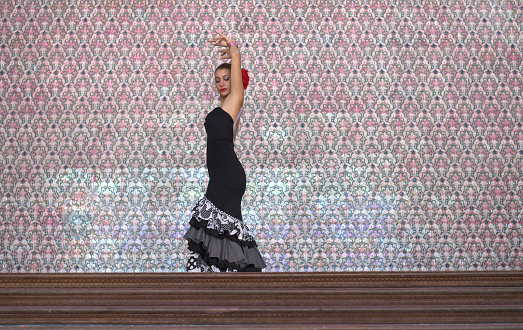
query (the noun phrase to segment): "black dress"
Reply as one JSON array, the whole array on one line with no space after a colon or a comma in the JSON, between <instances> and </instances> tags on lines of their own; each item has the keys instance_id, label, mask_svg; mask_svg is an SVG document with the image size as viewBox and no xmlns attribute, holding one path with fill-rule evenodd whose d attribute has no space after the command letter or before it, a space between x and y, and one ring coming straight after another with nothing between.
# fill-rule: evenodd
<instances>
[{"instance_id":1,"label":"black dress","mask_svg":"<svg viewBox=\"0 0 523 330\"><path fill-rule=\"evenodd\" d=\"M207 137L207 166L210 179L205 196L199 201L192 211L189 229L183 237L187 239L190 255L187 264L187 272L261 271L266 265L248 228L243 221L241 211L241 202L246 186L246 177L245 172L234 150L234 121L228 113L219 106L206 115L205 126Z\"/></svg>"}]
</instances>

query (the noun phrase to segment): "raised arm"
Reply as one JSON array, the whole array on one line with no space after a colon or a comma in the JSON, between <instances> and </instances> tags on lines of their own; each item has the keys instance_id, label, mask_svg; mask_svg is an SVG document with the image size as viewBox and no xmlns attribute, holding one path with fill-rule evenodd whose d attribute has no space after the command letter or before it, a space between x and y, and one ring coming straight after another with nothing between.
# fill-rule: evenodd
<instances>
[{"instance_id":1,"label":"raised arm","mask_svg":"<svg viewBox=\"0 0 523 330\"><path fill-rule=\"evenodd\" d=\"M231 73L230 77L231 81L231 90L229 94L222 103L222 109L229 113L234 120L237 117L243 105L244 99L244 92L242 80L241 63L241 54L235 42L223 34L216 32L218 36L208 41L215 43L213 44L216 46L226 47L217 51L223 54L219 59L231 59Z\"/></svg>"}]
</instances>

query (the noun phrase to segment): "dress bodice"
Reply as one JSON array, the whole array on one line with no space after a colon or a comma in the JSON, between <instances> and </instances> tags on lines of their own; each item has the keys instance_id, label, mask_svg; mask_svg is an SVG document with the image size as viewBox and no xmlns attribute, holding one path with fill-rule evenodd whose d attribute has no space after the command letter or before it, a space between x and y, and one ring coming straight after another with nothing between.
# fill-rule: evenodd
<instances>
[{"instance_id":1,"label":"dress bodice","mask_svg":"<svg viewBox=\"0 0 523 330\"><path fill-rule=\"evenodd\" d=\"M229 129L225 130L218 126L223 125L227 126L232 129L232 139L233 141L236 134L236 125L243 111L243 107L240 111L234 120L233 120L232 116L220 107L217 107L210 112L206 117L205 122L205 126L208 137L211 129L213 135L218 131L222 131L225 135L229 135ZM210 119L211 123L208 129L207 123Z\"/></svg>"}]
</instances>

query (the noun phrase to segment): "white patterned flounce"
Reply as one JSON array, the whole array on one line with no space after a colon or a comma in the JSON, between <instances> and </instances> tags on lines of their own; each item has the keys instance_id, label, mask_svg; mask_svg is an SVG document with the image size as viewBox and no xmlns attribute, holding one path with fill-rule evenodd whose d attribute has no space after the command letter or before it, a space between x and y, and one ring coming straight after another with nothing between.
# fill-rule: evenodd
<instances>
[{"instance_id":1,"label":"white patterned flounce","mask_svg":"<svg viewBox=\"0 0 523 330\"><path fill-rule=\"evenodd\" d=\"M205 196L199 200L197 204L193 209L191 216L191 224L195 227L204 227L210 230L215 231L220 235L236 237L241 242L250 242L248 243L254 242L254 237L250 234L250 230L244 222L226 213L219 209L208 199Z\"/></svg>"},{"instance_id":2,"label":"white patterned flounce","mask_svg":"<svg viewBox=\"0 0 523 330\"><path fill-rule=\"evenodd\" d=\"M188 248L191 253L187 265L187 271L260 271L267 266L258 249L255 241L247 226L241 220L234 217L217 208L209 199L203 197L193 209L191 216L190 225L184 237L188 242Z\"/></svg>"}]
</instances>

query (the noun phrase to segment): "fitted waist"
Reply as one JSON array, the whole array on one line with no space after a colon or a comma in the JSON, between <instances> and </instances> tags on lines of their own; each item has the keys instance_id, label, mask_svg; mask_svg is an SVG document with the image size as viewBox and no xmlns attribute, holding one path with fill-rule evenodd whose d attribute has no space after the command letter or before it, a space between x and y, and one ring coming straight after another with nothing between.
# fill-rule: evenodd
<instances>
[{"instance_id":1,"label":"fitted waist","mask_svg":"<svg viewBox=\"0 0 523 330\"><path fill-rule=\"evenodd\" d=\"M220 160L232 158L237 158L233 143L229 143L225 141L214 141L212 142L208 142L206 151L208 159L216 160Z\"/></svg>"}]
</instances>

